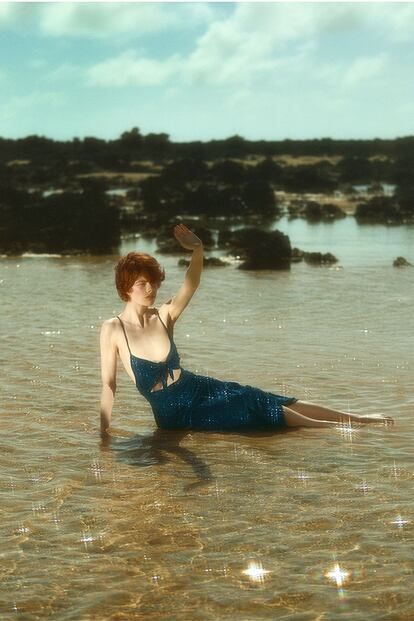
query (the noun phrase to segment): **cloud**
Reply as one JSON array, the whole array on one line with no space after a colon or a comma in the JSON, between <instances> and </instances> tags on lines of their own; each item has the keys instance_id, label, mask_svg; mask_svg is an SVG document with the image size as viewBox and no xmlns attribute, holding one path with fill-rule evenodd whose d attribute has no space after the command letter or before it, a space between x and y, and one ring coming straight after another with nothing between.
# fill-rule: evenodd
<instances>
[{"instance_id":1,"label":"cloud","mask_svg":"<svg viewBox=\"0 0 414 621\"><path fill-rule=\"evenodd\" d=\"M372 86L375 79L378 84L378 78L382 79L386 72L390 67L390 60L387 53L383 52L374 56L354 58L349 62L334 62L314 63L312 70L312 75L314 79L319 81L323 84L332 86L336 90L340 89L343 95L349 91L351 93L353 88L367 85Z\"/></svg>"},{"instance_id":2,"label":"cloud","mask_svg":"<svg viewBox=\"0 0 414 621\"><path fill-rule=\"evenodd\" d=\"M366 16L367 22L370 28L378 32L388 40L399 43L413 42L414 36L414 5L412 2L383 4L374 2L372 6L366 7Z\"/></svg>"},{"instance_id":3,"label":"cloud","mask_svg":"<svg viewBox=\"0 0 414 621\"><path fill-rule=\"evenodd\" d=\"M311 76L320 81L328 88L339 88L346 90L379 76L385 71L388 56L384 53L375 56L356 58L349 61L323 63L315 60L314 52L318 50L319 39L322 35L356 28L366 17L355 6L331 5L329 12L313 4L297 6L283 4L258 6L251 3L238 4L234 12L223 19L216 19L196 41L193 50L185 56L177 54L162 60L152 59L131 49L116 57L108 59L87 69L87 81L89 86L151 86L168 85L174 79L175 85L224 88L233 87L229 100L233 106L239 101L245 101L249 89L253 91L256 83L263 90L280 89L290 82L306 81Z\"/></svg>"},{"instance_id":4,"label":"cloud","mask_svg":"<svg viewBox=\"0 0 414 621\"><path fill-rule=\"evenodd\" d=\"M22 26L35 24L38 20L42 13L42 3L30 3L24 2L20 3L6 2L0 2L0 28L6 28L10 26Z\"/></svg>"},{"instance_id":5,"label":"cloud","mask_svg":"<svg viewBox=\"0 0 414 621\"><path fill-rule=\"evenodd\" d=\"M98 5L93 3L80 4L76 3L55 3L44 11L41 22L41 28L45 33L55 36L101 36L121 34L136 30L140 33L150 33L170 28L174 23L175 19L173 13L169 11L164 11L158 4L143 4L139 5L131 4L124 6L110 3Z\"/></svg>"},{"instance_id":6,"label":"cloud","mask_svg":"<svg viewBox=\"0 0 414 621\"><path fill-rule=\"evenodd\" d=\"M281 65L285 64L286 60L280 52L280 47L287 39L299 37L301 28L298 24L304 20L303 14L294 5L289 12L290 20L286 19L288 7L263 5L259 6L249 3L238 5L235 12L225 20L214 22L198 40L186 64L185 73L187 81L203 82L214 84L238 83L247 85L254 78L275 70Z\"/></svg>"},{"instance_id":7,"label":"cloud","mask_svg":"<svg viewBox=\"0 0 414 621\"><path fill-rule=\"evenodd\" d=\"M65 63L53 68L43 75L43 78L47 81L69 81L73 79L77 79L84 74L84 68L74 64L68 63Z\"/></svg>"},{"instance_id":8,"label":"cloud","mask_svg":"<svg viewBox=\"0 0 414 621\"><path fill-rule=\"evenodd\" d=\"M178 54L170 57L164 61L160 61L143 57L133 50L129 50L117 57L106 60L93 66L88 69L86 74L88 85L93 86L156 86L163 83L175 75L180 69L180 58Z\"/></svg>"},{"instance_id":9,"label":"cloud","mask_svg":"<svg viewBox=\"0 0 414 621\"><path fill-rule=\"evenodd\" d=\"M12 5L9 3L2 2L1 4L0 2L0 25L7 26L10 22L11 21Z\"/></svg>"},{"instance_id":10,"label":"cloud","mask_svg":"<svg viewBox=\"0 0 414 621\"><path fill-rule=\"evenodd\" d=\"M356 59L349 67L346 71L343 77L343 85L348 86L354 86L364 82L369 81L373 78L380 76L384 71L387 61L387 56L384 52L379 55L372 57L364 57Z\"/></svg>"},{"instance_id":11,"label":"cloud","mask_svg":"<svg viewBox=\"0 0 414 621\"><path fill-rule=\"evenodd\" d=\"M143 3L119 2L96 3L90 2L74 2L26 3L0 3L0 26L14 26L18 28L27 25L33 26L44 34L55 37L62 37L111 38L121 35L142 36L164 31L168 29L179 30L186 29L210 22L218 11L208 3L159 3L147 2Z\"/></svg>"},{"instance_id":12,"label":"cloud","mask_svg":"<svg viewBox=\"0 0 414 621\"><path fill-rule=\"evenodd\" d=\"M162 3L152 2L130 3L91 3L56 2L52 3L0 3L0 20L5 24L35 24L42 33L55 37L62 36L126 38L128 49L123 53L83 70L89 86L155 86L168 83L173 78L185 85L225 86L234 85L244 88L252 88L256 82L268 79L280 84L311 70L323 81L335 81L343 87L350 87L364 80L380 75L385 67L385 56L370 57L352 60L350 66L325 63L314 67L313 54L323 43L323 37L367 29L389 38L405 40L414 33L414 4L350 3L260 3L247 2L231 4L224 10L221 3ZM144 52L132 49L130 38L153 34L158 32L189 28L197 24L205 27L204 33L195 41L192 51L173 55L164 59L154 59ZM81 72L77 67L66 65L51 73L50 78L62 79Z\"/></svg>"},{"instance_id":13,"label":"cloud","mask_svg":"<svg viewBox=\"0 0 414 621\"><path fill-rule=\"evenodd\" d=\"M174 77L185 85L194 84L224 86L232 84L248 87L256 81L277 74L282 78L283 73L290 70L296 75L306 62L308 56L315 47L314 41L304 41L294 24L300 23L302 30L311 18L305 19L301 11L295 8L293 24L289 22L288 17L293 15L285 6L281 9L261 4L259 11L249 3L248 6L240 5L235 12L225 19L216 19L196 42L193 51L186 56L176 54L163 60L153 60L130 50L119 56L108 59L88 69L87 73L89 85L98 86L159 85L167 82ZM286 51L286 38L298 38L297 44Z\"/></svg>"},{"instance_id":14,"label":"cloud","mask_svg":"<svg viewBox=\"0 0 414 621\"><path fill-rule=\"evenodd\" d=\"M223 19L213 21L202 36L197 40L195 48L183 64L182 75L186 82L204 83L212 85L239 84L244 87L251 86L257 80L270 77L281 80L287 80L287 72L291 72L294 77L310 67L309 57L317 48L321 37L358 28L365 18L357 6L346 4L329 4L329 8L313 3L288 4L284 3L257 4L249 2L237 4L234 12Z\"/></svg>"},{"instance_id":15,"label":"cloud","mask_svg":"<svg viewBox=\"0 0 414 621\"><path fill-rule=\"evenodd\" d=\"M262 3L248 2L232 3L210 2L59 2L0 2L0 27L33 27L43 34L51 36L86 37L100 37L111 38L120 35L142 36L164 31L168 29L181 30L212 25L206 32L207 38L216 36L232 38L258 32L266 41L284 42L352 31L359 28L366 28L379 33L388 40L408 42L414 38L414 2L383 3L379 2L359 3L350 2L326 3L304 2L294 3L282 2Z\"/></svg>"}]
</instances>

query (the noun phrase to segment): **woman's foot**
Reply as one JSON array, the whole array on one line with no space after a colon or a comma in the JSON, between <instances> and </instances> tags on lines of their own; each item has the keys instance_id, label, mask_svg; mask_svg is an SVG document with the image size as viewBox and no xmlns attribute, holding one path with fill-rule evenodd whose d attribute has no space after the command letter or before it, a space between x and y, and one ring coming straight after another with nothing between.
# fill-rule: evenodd
<instances>
[{"instance_id":1,"label":"woman's foot","mask_svg":"<svg viewBox=\"0 0 414 621\"><path fill-rule=\"evenodd\" d=\"M380 423L389 426L394 424L395 422L393 418L389 416L375 415L371 415L373 416L360 416L359 418L359 422L364 423Z\"/></svg>"}]
</instances>

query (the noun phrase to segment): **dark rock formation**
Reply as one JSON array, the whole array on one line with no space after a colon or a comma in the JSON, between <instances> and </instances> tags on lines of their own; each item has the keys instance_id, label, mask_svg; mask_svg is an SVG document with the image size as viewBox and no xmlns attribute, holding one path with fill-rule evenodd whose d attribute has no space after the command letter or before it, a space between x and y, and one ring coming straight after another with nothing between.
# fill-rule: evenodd
<instances>
[{"instance_id":1,"label":"dark rock formation","mask_svg":"<svg viewBox=\"0 0 414 621\"><path fill-rule=\"evenodd\" d=\"M238 269L289 269L292 251L289 237L277 230L268 232L255 228L246 228L234 231L227 238L227 242L230 246L228 254L242 258L243 262Z\"/></svg>"},{"instance_id":2,"label":"dark rock formation","mask_svg":"<svg viewBox=\"0 0 414 621\"><path fill-rule=\"evenodd\" d=\"M399 205L394 197L380 196L376 196L364 203L359 203L356 208L355 217L359 224L367 222L372 223L381 223L386 224L401 223L406 221L406 216L401 210Z\"/></svg>"},{"instance_id":3,"label":"dark rock formation","mask_svg":"<svg viewBox=\"0 0 414 621\"><path fill-rule=\"evenodd\" d=\"M301 250L295 247L295 248L292 249L292 253L291 260L293 262L299 262L303 260L305 254L304 251Z\"/></svg>"},{"instance_id":4,"label":"dark rock formation","mask_svg":"<svg viewBox=\"0 0 414 621\"><path fill-rule=\"evenodd\" d=\"M398 257L394 260L393 265L395 267L404 267L411 266L413 265L409 262L403 257Z\"/></svg>"},{"instance_id":5,"label":"dark rock formation","mask_svg":"<svg viewBox=\"0 0 414 621\"><path fill-rule=\"evenodd\" d=\"M326 221L331 221L346 217L346 213L338 206L332 203L321 204L313 200L299 200L297 199L292 201L288 207L288 212L291 219L300 217L306 219L311 222Z\"/></svg>"},{"instance_id":6,"label":"dark rock formation","mask_svg":"<svg viewBox=\"0 0 414 621\"><path fill-rule=\"evenodd\" d=\"M203 267L219 267L226 266L230 265L227 262L223 261L219 258L215 257L204 257L203 260ZM184 266L188 267L190 264L190 260L184 259L180 259L178 262L178 266Z\"/></svg>"},{"instance_id":7,"label":"dark rock formation","mask_svg":"<svg viewBox=\"0 0 414 621\"><path fill-rule=\"evenodd\" d=\"M332 264L338 262L338 260L333 254L329 253L324 254L319 252L304 252L303 257L306 263L315 265L328 264Z\"/></svg>"},{"instance_id":8,"label":"dark rock formation","mask_svg":"<svg viewBox=\"0 0 414 621\"><path fill-rule=\"evenodd\" d=\"M319 252L306 252L295 247L292 251L292 255L291 262L299 262L305 260L306 263L314 265L328 264L332 264L337 262L338 260L333 254L329 253L324 254Z\"/></svg>"},{"instance_id":9,"label":"dark rock formation","mask_svg":"<svg viewBox=\"0 0 414 621\"><path fill-rule=\"evenodd\" d=\"M231 241L233 236L233 232L229 230L220 230L218 234L217 244L218 248L229 248L231 245Z\"/></svg>"}]
</instances>

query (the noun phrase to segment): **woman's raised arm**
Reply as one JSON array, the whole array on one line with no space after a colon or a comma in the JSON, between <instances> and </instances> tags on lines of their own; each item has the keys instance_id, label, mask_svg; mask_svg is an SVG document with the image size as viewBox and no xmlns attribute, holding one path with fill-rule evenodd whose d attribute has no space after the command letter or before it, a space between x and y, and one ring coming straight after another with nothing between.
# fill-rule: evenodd
<instances>
[{"instance_id":1,"label":"woman's raised arm","mask_svg":"<svg viewBox=\"0 0 414 621\"><path fill-rule=\"evenodd\" d=\"M186 273L183 284L177 293L168 303L168 312L173 323L175 323L181 314L187 306L199 285L203 266L203 245L201 240L189 229L185 225L181 224L174 227L174 235L184 249L192 250L192 255L189 266Z\"/></svg>"}]
</instances>

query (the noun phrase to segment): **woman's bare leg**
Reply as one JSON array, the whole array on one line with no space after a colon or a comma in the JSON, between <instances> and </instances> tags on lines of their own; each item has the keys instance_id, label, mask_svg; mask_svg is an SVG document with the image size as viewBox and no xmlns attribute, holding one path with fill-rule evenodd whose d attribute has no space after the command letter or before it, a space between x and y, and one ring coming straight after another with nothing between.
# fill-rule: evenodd
<instances>
[{"instance_id":1,"label":"woman's bare leg","mask_svg":"<svg viewBox=\"0 0 414 621\"><path fill-rule=\"evenodd\" d=\"M381 422L385 424L393 424L394 422L393 418L376 415L377 416L363 416L355 414L346 413L312 403L303 401L298 401L289 405L289 408L298 413L309 418L317 420L323 420L336 421L337 423L350 424L351 422L360 423L376 423Z\"/></svg>"},{"instance_id":2,"label":"woman's bare leg","mask_svg":"<svg viewBox=\"0 0 414 621\"><path fill-rule=\"evenodd\" d=\"M292 427L297 427L301 426L308 427L336 427L337 423L333 421L313 419L293 411L290 407L282 406L283 410L284 418L287 426Z\"/></svg>"}]
</instances>

